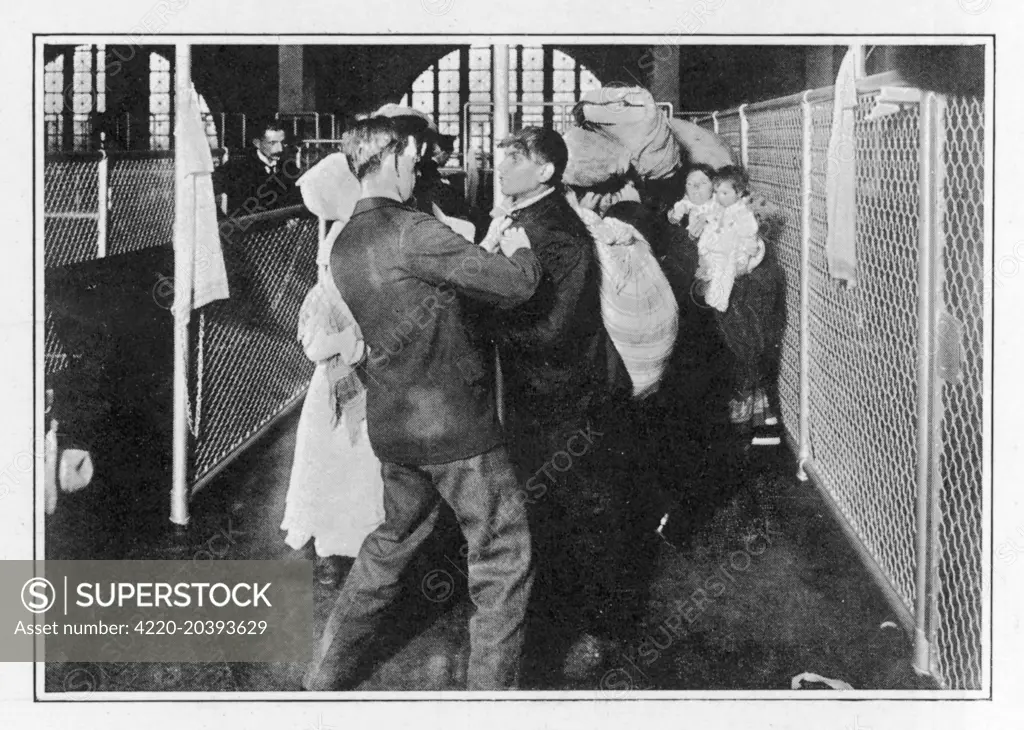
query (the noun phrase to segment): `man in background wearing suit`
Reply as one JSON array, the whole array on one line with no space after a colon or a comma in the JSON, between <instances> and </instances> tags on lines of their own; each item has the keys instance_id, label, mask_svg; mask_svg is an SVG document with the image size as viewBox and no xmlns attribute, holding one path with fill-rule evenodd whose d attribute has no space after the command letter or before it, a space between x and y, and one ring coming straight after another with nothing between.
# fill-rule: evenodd
<instances>
[{"instance_id":1,"label":"man in background wearing suit","mask_svg":"<svg viewBox=\"0 0 1024 730\"><path fill-rule=\"evenodd\" d=\"M237 218L302 203L296 183L301 171L295 160L284 156L286 132L275 119L260 120L252 129L251 146L242 154L231 158L217 169L214 175L215 193L227 195L226 205L222 210L228 217Z\"/></svg>"}]
</instances>

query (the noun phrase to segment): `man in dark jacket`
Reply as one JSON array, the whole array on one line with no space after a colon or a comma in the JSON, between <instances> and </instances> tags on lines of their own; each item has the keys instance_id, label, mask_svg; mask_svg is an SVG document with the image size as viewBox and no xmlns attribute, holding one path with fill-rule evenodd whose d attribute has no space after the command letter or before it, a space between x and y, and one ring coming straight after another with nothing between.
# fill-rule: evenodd
<instances>
[{"instance_id":1,"label":"man in dark jacket","mask_svg":"<svg viewBox=\"0 0 1024 730\"><path fill-rule=\"evenodd\" d=\"M284 207L299 205L302 201L296 183L301 171L294 159L285 156L285 131L276 120L267 120L256 123L252 129L252 145L240 155L232 157L215 171L214 179L215 193L227 195L226 216L236 218Z\"/></svg>"},{"instance_id":2,"label":"man in dark jacket","mask_svg":"<svg viewBox=\"0 0 1024 730\"><path fill-rule=\"evenodd\" d=\"M363 194L334 246L330 263L334 279L360 327L369 354L364 372L367 383L367 420L371 444L382 465L386 521L365 539L329 619L321 645L303 683L307 689L339 689L352 686L384 612L398 594L400 574L435 527L442 499L452 507L468 543L469 590L477 610L470 623L469 690L514 688L518 680L526 605L532 584L531 543L525 511L495 412L493 391L484 366L485 354L469 340L463 321L463 299L476 300L500 307L520 305L532 296L540 279L540 265L521 230L510 231L501 241L501 252L490 253L461 238L438 220L404 205L414 189L417 154L416 138L399 133L394 120L378 117L358 122L343 136L343 148Z\"/></svg>"},{"instance_id":3,"label":"man in dark jacket","mask_svg":"<svg viewBox=\"0 0 1024 730\"><path fill-rule=\"evenodd\" d=\"M526 128L500 143L507 151L497 170L508 216L497 218L482 246L489 248L496 232L506 225L523 227L544 270L537 293L527 304L507 313L489 313L486 322L498 344L506 387L507 423L514 442L514 459L522 470L531 504L538 565L536 609L539 614L545 658L555 653L553 642L577 640L565 665L567 675L581 675L596 667L610 649L610 639L622 637L623 625L634 621L636 604L623 597L624 574L629 571L629 528L636 523L632 500L629 396L631 392L629 376L603 325L600 296L601 273L594 245L587 228L565 198L560 181L569 155L562 137L552 129Z\"/></svg>"}]
</instances>

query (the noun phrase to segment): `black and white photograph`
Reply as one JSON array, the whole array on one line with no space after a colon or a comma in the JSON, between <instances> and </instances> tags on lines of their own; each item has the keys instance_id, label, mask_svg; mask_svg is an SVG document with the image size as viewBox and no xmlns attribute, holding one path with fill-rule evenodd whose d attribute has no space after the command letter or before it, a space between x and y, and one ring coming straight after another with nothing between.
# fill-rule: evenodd
<instances>
[{"instance_id":1,"label":"black and white photograph","mask_svg":"<svg viewBox=\"0 0 1024 730\"><path fill-rule=\"evenodd\" d=\"M19 727L50 723L36 713L117 728L187 717L196 727L343 727L382 722L511 723L518 715L552 728L646 722L733 727L1012 727L993 699L1015 702L995 623L1021 639L1012 587L1024 543L1014 482L1015 420L996 417L1014 400L1014 291L1024 251L1000 216L1017 215L1008 195L996 211L996 166L1016 186L1010 126L996 139L996 109L1020 105L989 0L953 0L938 23L871 25L780 21L757 29L730 0L645 6L633 25L586 19L582 3L547 29L541 4L501 9L506 28L478 6L462 28L460 0L422 0L390 6L383 28L336 13L270 22L187 21L200 7L171 0L107 26L36 22L12 56L31 106L8 109L33 142L10 175L19 179L20 286L26 347L8 354L22 372L0 502L13 527L3 559L110 571L109 603L95 582L96 632L119 632L103 608L130 605L115 655L39 637L34 662L4 657ZM161 565L195 581L234 573L237 584L191 582L199 603L144 600L170 590ZM35 610L25 596L35 579L4 590L40 633L60 602ZM274 616L257 611L261 565L275 572Z\"/></svg>"}]
</instances>

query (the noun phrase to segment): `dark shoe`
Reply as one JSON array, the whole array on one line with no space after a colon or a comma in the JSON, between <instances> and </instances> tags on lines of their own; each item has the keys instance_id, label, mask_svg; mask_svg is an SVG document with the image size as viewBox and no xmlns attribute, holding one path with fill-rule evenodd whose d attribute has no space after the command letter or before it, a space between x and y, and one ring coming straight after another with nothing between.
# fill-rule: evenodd
<instances>
[{"instance_id":1,"label":"dark shoe","mask_svg":"<svg viewBox=\"0 0 1024 730\"><path fill-rule=\"evenodd\" d=\"M337 588L341 582L343 571L342 558L338 556L320 557L318 555L314 574L317 580L320 584L333 588Z\"/></svg>"}]
</instances>

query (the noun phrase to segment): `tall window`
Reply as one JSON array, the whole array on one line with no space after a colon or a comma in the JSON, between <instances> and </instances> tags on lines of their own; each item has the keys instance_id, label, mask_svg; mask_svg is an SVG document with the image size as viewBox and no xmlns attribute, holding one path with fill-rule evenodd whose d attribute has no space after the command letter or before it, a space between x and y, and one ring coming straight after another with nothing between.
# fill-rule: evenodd
<instances>
[{"instance_id":1,"label":"tall window","mask_svg":"<svg viewBox=\"0 0 1024 730\"><path fill-rule=\"evenodd\" d=\"M70 146L73 150L85 150L91 148L92 115L106 111L105 64L105 45L81 45L74 48L69 62L63 53L44 66L44 120L47 150L52 151ZM66 86L66 75L71 76L70 87ZM64 136L70 131L70 140Z\"/></svg>"},{"instance_id":2,"label":"tall window","mask_svg":"<svg viewBox=\"0 0 1024 730\"><path fill-rule=\"evenodd\" d=\"M58 56L44 66L44 125L45 147L47 152L52 152L60 150L64 127L64 110L65 106L64 89L64 54Z\"/></svg>"},{"instance_id":3,"label":"tall window","mask_svg":"<svg viewBox=\"0 0 1024 730\"><path fill-rule=\"evenodd\" d=\"M465 139L474 148L487 153L491 148L492 46L475 45L450 52L418 76L401 102L431 115L441 133L456 135L456 154L448 165L459 165ZM552 47L538 46L509 46L509 99L512 128L547 125L560 129L568 125L570 110L584 91L600 88L601 84L594 74L563 52ZM464 117L464 105L470 103L468 119Z\"/></svg>"},{"instance_id":4,"label":"tall window","mask_svg":"<svg viewBox=\"0 0 1024 730\"><path fill-rule=\"evenodd\" d=\"M160 54L153 52L149 54L149 123L150 149L157 150L170 150L171 130L171 68L170 61Z\"/></svg>"},{"instance_id":5,"label":"tall window","mask_svg":"<svg viewBox=\"0 0 1024 730\"><path fill-rule=\"evenodd\" d=\"M43 97L44 131L47 152L69 152L95 149L98 141L93 134L96 115L108 112L107 95L106 45L79 45L69 53L65 52L45 64ZM147 54L148 68L148 119L131 121L129 113L111 109L110 122L113 131L129 149L170 150L172 142L173 110L171 61L161 53L151 52ZM213 148L218 144L216 127L204 100L200 99L200 106L207 124L207 133ZM130 129L137 129L137 123L149 131L148 144L144 133L132 136Z\"/></svg>"}]
</instances>

